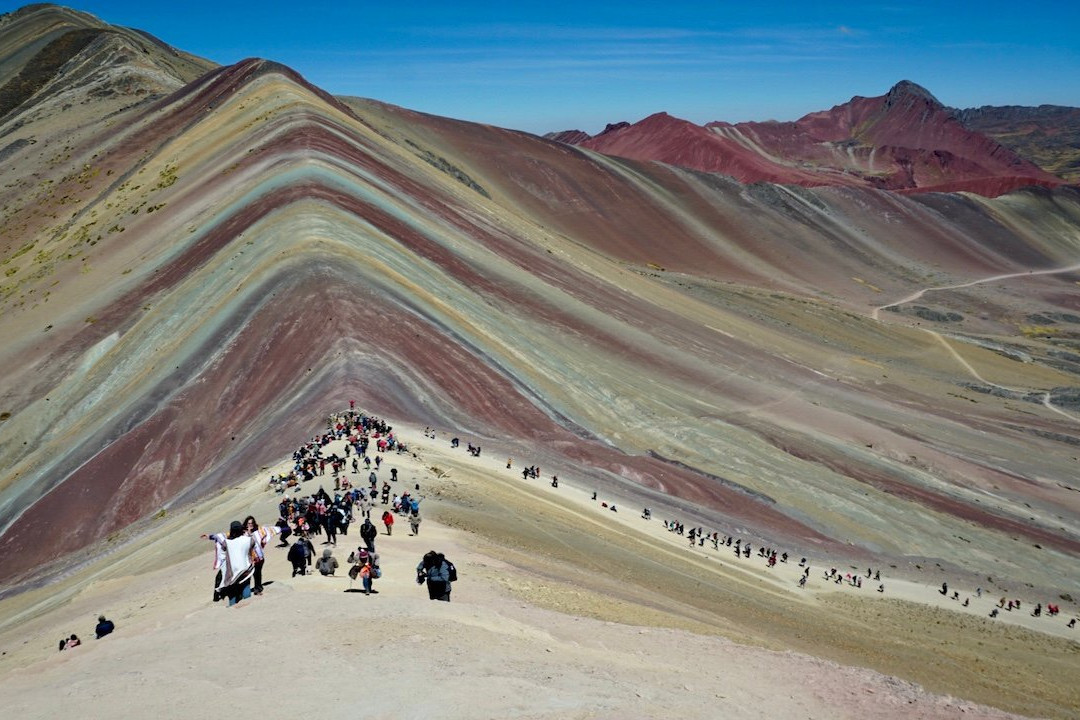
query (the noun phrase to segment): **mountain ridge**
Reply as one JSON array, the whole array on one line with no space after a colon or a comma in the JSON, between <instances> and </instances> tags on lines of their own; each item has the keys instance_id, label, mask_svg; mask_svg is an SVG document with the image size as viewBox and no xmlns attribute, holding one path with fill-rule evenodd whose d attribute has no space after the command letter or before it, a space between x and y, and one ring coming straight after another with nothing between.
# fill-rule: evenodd
<instances>
[{"instance_id":1,"label":"mountain ridge","mask_svg":"<svg viewBox=\"0 0 1080 720\"><path fill-rule=\"evenodd\" d=\"M798 120L731 123L716 121L701 126L658 112L636 123L612 124L597 136L566 135L564 141L587 149L626 157L663 162L699 170L728 174L742 182L775 182L808 186L861 186L905 192L969 191L992 197L1026 185L1054 186L1065 182L1019 156L991 138L968 130L926 89L905 79L892 87L884 96L856 97L831 109L809 113ZM557 132L546 137L559 139Z\"/></svg>"},{"instance_id":2,"label":"mountain ridge","mask_svg":"<svg viewBox=\"0 0 1080 720\"><path fill-rule=\"evenodd\" d=\"M9 161L0 166L0 363L0 460L9 471L0 481L0 580L12 591L39 583L86 553L103 553L131 523L180 512L289 453L312 421L347 398L384 417L473 436L488 453L528 459L578 485L750 539L808 548L822 558L868 558L899 565L930 557L966 572L1073 592L1080 544L1080 514L1072 484L1080 325L1075 291L1080 190L1068 187L1014 189L996 198L950 193L900 194L852 184L816 187L738 182L724 175L586 151L524 133L326 93L286 66L258 58L208 70L188 83L103 36L69 57L36 92L0 120ZM719 133L658 113L649 124L697 138ZM814 123L865 130L873 106ZM891 106L916 115L928 100L905 91ZM728 136L732 146L767 137L761 128ZM0 48L17 55L19 41L1 26ZM142 95L119 92L134 74Z\"/></svg>"},{"instance_id":3,"label":"mountain ridge","mask_svg":"<svg viewBox=\"0 0 1080 720\"><path fill-rule=\"evenodd\" d=\"M1080 108L1054 105L1041 105L1036 107L1014 106L985 106L974 108L951 110L966 126L992 137L1015 152L1073 184L1080 183Z\"/></svg>"}]
</instances>

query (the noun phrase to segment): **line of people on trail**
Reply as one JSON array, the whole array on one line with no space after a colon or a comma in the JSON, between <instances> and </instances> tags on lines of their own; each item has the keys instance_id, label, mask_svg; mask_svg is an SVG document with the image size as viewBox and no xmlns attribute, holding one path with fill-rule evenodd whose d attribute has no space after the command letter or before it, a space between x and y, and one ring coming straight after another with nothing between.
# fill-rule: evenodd
<instances>
[{"instance_id":1,"label":"line of people on trail","mask_svg":"<svg viewBox=\"0 0 1080 720\"><path fill-rule=\"evenodd\" d=\"M728 535L721 536L718 531L707 531L701 525L687 529L684 523L674 520L663 520L662 524L668 532L687 537L690 548L704 547L707 542L717 551L724 547L731 548L735 558L748 559L755 554L751 542ZM773 568L780 564L787 564L791 556L785 551L762 545L757 548L756 557L764 559L766 568ZM824 572L824 580L840 584L846 579L852 587L862 588L862 579L858 574L841 576L834 567L831 571ZM802 557L798 565L801 570L797 583L798 587L804 588L809 580L811 568L806 557ZM880 570L876 571L868 567L867 578L871 578L880 583L881 577ZM652 520L652 511L646 506L641 513L641 519ZM878 592L884 592L884 584L878 584ZM596 499L595 492L592 499Z\"/></svg>"},{"instance_id":2,"label":"line of people on trail","mask_svg":"<svg viewBox=\"0 0 1080 720\"><path fill-rule=\"evenodd\" d=\"M996 606L992 607L989 614L989 618L998 618L1002 609L1007 612L1020 611L1023 603L1018 599L1010 599L1006 597L1001 597ZM1030 617L1057 617L1060 613L1060 604L1047 602L1044 609L1043 603L1037 602L1030 612ZM953 590L951 596L949 592L949 586L947 582L943 582L938 593L955 601L960 601L960 591ZM1066 625L1070 629L1076 628L1077 618L1072 617ZM970 598L966 596L962 602L962 607L968 607L970 603ZM983 594L982 588L978 587L975 592L976 598L981 598Z\"/></svg>"},{"instance_id":3,"label":"line of people on trail","mask_svg":"<svg viewBox=\"0 0 1080 720\"><path fill-rule=\"evenodd\" d=\"M750 558L753 553L751 544L730 536L720 537L719 532L708 532L700 527L693 527L688 532L682 522L665 520L662 525L670 532L687 536L690 547L702 547L708 541L716 551L722 547L731 547L736 558ZM835 567L822 573L822 580L838 585L844 585L859 589L863 587L864 578L860 572L841 573ZM757 556L765 559L766 568L774 568L778 563L787 563L790 555L766 546L759 546ZM1038 602L1030 613L1032 617L1048 616L1055 617L1060 613L1060 606L1054 603L1047 603L1045 607ZM1000 610L1012 611L1021 609L1021 601L1002 598L996 607L991 610L988 617L997 618ZM881 571L867 568L865 578L868 582L872 580L878 593L885 593L885 586L881 579ZM803 570L797 582L800 588L805 587L810 576L810 567L806 558L802 557L798 566ZM961 599L959 591L953 591L951 599L960 602L962 607L970 607L970 598ZM646 507L641 514L642 519L649 520L653 517L651 510ZM948 584L943 582L939 594L949 597ZM1067 627L1071 629L1076 627L1078 619L1074 617L1069 620ZM976 589L976 597L982 598L982 587ZM598 499L594 491L592 500Z\"/></svg>"},{"instance_id":4,"label":"line of people on trail","mask_svg":"<svg viewBox=\"0 0 1080 720\"><path fill-rule=\"evenodd\" d=\"M690 547L702 547L708 542L715 551L725 547L731 547L736 558L749 559L753 553L751 544L730 536L721 537L718 531L707 531L701 527L693 527L688 531L682 522L664 520L663 525L669 532L687 536ZM864 578L860 572L839 573L835 567L823 573L823 580L838 585L845 585L858 589L862 589ZM761 545L757 550L757 556L764 559L767 568L773 568L779 563L788 563L789 553ZM1054 617L1060 613L1060 606L1049 602L1045 607L1040 603L1035 606L1031 613L1033 617L1047 616ZM868 568L864 579L874 582L878 593L885 593L885 585L881 578L881 571ZM1020 608L1020 602L1003 598L998 607L991 609L990 618L997 618L1000 609L1011 611ZM797 581L798 587L805 588L810 577L810 566L804 556L798 565L802 570ZM523 480L540 479L540 466L528 465L521 470ZM599 502L601 508L617 512L616 504L598 500L595 490L591 497L592 501ZM652 511L646 506L641 513L641 519L652 520ZM474 446L470 442L468 448L471 454L479 455L479 446ZM1076 627L1078 618L1073 617L1066 625L1071 629ZM451 448L458 448L460 440L456 437L451 440ZM551 485L556 488L560 485L557 476L552 476ZM507 458L506 470L513 469L513 458ZM970 607L970 599L966 598L960 603L964 607ZM959 593L953 593L953 599L960 601ZM981 597L982 592L980 587L976 594ZM433 439L436 434L432 431L429 436Z\"/></svg>"}]
</instances>

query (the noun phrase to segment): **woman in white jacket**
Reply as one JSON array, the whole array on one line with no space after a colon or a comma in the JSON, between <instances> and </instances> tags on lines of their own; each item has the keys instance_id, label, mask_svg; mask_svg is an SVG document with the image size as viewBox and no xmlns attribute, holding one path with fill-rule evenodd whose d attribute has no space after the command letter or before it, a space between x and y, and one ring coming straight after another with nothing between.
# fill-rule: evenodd
<instances>
[{"instance_id":1,"label":"woman in white jacket","mask_svg":"<svg viewBox=\"0 0 1080 720\"><path fill-rule=\"evenodd\" d=\"M250 582L255 568L252 559L256 554L257 541L253 536L245 534L243 524L238 521L232 521L227 539L220 533L209 536L202 536L215 542L218 546L215 564L220 564L221 578L218 584L217 590L221 597L227 597L229 606L236 605L240 600L252 597Z\"/></svg>"}]
</instances>

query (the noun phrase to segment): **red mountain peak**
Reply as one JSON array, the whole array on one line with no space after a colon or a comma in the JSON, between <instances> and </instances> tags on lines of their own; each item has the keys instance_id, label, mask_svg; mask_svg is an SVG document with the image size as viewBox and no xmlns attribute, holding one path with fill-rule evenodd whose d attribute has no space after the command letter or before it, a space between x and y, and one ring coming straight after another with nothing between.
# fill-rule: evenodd
<instances>
[{"instance_id":1,"label":"red mountain peak","mask_svg":"<svg viewBox=\"0 0 1080 720\"><path fill-rule=\"evenodd\" d=\"M804 185L860 185L894 190L917 191L945 188L994 195L1027 185L1057 185L1061 180L1011 152L990 138L964 128L955 115L922 86L903 79L882 96L856 98L827 110L807 114L795 122L710 123L703 127L660 111L634 124L618 123L580 144L595 151L634 159L658 161L705 171L727 173L744 182L766 181Z\"/></svg>"}]
</instances>

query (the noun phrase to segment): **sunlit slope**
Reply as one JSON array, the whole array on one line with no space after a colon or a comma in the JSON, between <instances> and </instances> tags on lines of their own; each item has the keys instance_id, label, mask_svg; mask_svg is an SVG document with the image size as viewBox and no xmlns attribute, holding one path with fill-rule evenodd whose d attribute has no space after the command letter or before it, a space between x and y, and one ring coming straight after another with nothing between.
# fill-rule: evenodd
<instances>
[{"instance_id":1,"label":"sunlit slope","mask_svg":"<svg viewBox=\"0 0 1080 720\"><path fill-rule=\"evenodd\" d=\"M991 200L955 195L910 198L863 190L744 186L721 177L607 158L520 133L426 116L371 102L333 99L281 66L256 60L213 71L169 96L106 113L97 104L1 131L12 139L35 136L16 170L4 165L2 262L0 412L3 577L19 577L42 562L99 540L132 521L228 484L289 451L312 418L351 399L384 416L442 427L527 458L583 484L648 488L646 496L707 514L711 525L833 552L942 557L973 570L1003 572L1045 583L1075 576L1078 523L1072 472L1078 431L1065 390L1043 402L1037 393L1077 385L1073 362L1061 356L1080 324L1066 318L1076 297L1074 273L1052 272L924 295L889 312L875 309L928 289L1077 263L1078 196L1074 190L1028 191ZM1055 334L1027 331L1031 314L1057 317ZM980 344L925 332L978 336Z\"/></svg>"}]
</instances>

